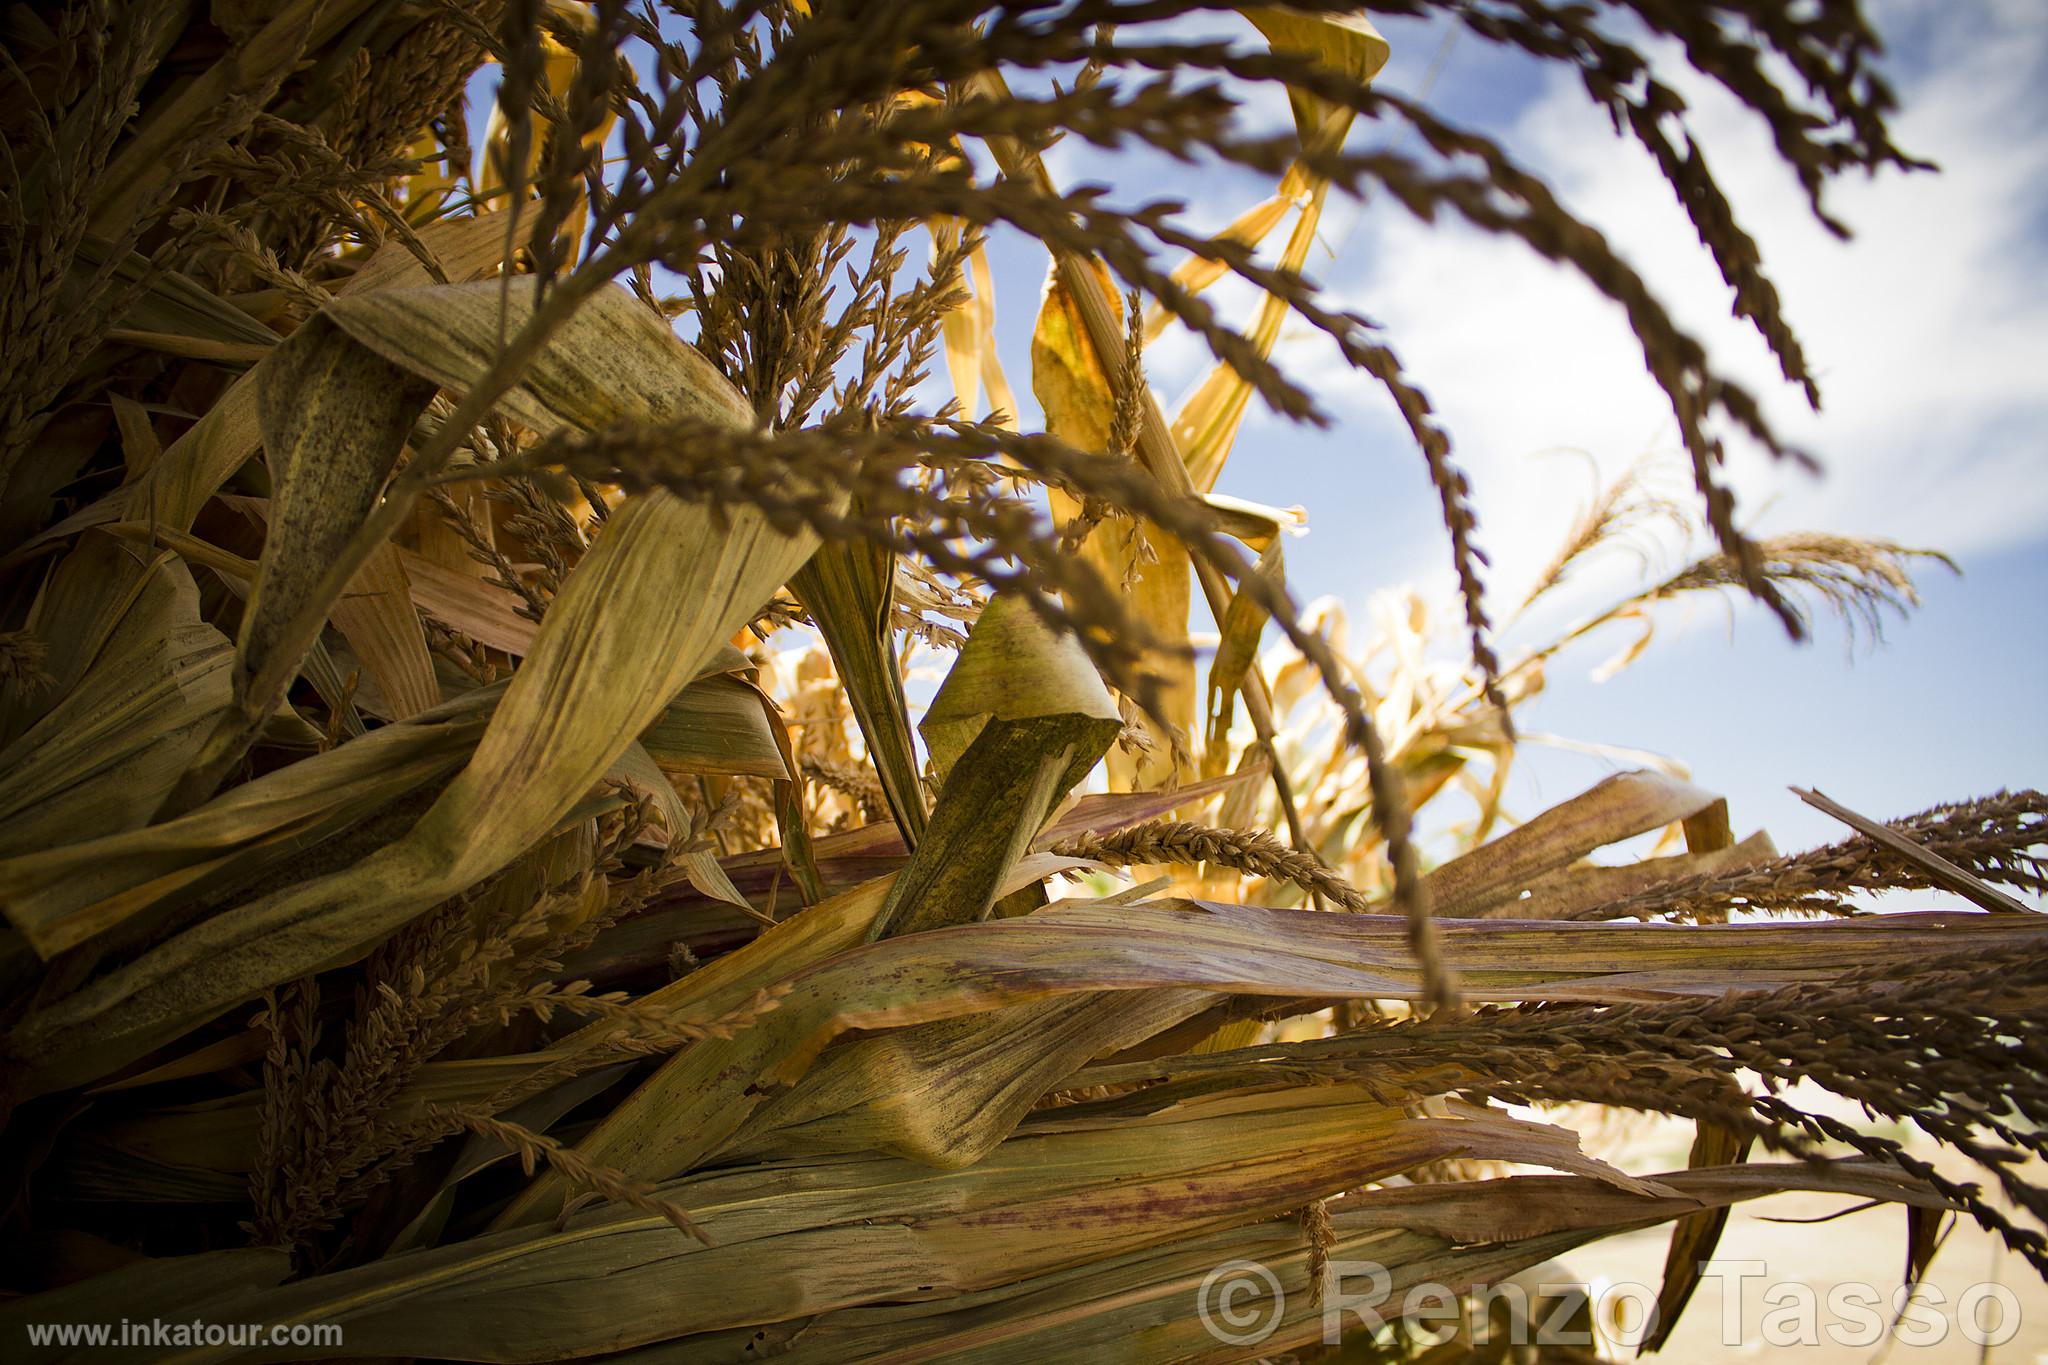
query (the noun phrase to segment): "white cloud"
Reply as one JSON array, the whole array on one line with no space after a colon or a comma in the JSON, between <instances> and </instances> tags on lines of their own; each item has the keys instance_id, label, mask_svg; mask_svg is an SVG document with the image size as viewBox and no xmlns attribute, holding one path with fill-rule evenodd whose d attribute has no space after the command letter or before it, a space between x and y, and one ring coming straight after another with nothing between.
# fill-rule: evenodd
<instances>
[{"instance_id":1,"label":"white cloud","mask_svg":"<svg viewBox=\"0 0 2048 1365\"><path fill-rule=\"evenodd\" d=\"M1737 447L1732 475L1747 512L1769 530L1832 529L1935 545L1963 554L2040 537L2048 524L2048 128L2037 98L2048 56L2048 14L2035 4L1989 4L1971 12L1919 2L1882 6L1878 19L1928 45L1910 65L1926 74L1901 84L1900 145L1941 164L1941 175L1891 174L1836 185L1828 203L1858 234L1844 245L1816 224L1757 121L1704 81L1680 82L1712 168L1754 236L1822 384L1826 411L1811 415L1750 329L1728 317L1728 292L1648 158L1613 135L1570 78L1557 73L1503 140L1583 217L1601 227L1727 372L1759 393L1782 431L1819 456L1828 472L1815 481ZM1510 595L1547 556L1587 488L1580 467L1531 456L1561 446L1586 450L1613 472L1651 448L1675 449L1671 416L1619 311L1581 282L1516 245L1456 227L1420 225L1386 203L1374 204L1332 282L1347 304L1382 320L1410 370L1433 397L1476 484L1484 543L1494 552L1496 589ZM1386 417L1378 399L1334 374L1335 356L1308 344L1281 358L1320 392L1357 404L1349 419Z\"/></svg>"}]
</instances>

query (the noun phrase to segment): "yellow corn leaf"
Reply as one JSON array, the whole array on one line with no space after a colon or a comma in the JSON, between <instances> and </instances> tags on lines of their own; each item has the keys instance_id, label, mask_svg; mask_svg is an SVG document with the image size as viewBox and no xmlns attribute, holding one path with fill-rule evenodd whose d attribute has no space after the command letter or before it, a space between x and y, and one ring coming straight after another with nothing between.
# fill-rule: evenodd
<instances>
[{"instance_id":1,"label":"yellow corn leaf","mask_svg":"<svg viewBox=\"0 0 2048 1365\"><path fill-rule=\"evenodd\" d=\"M987 391L991 415L1002 414L1001 426L1013 431L1017 429L1017 408L1014 396L1002 367L995 336L995 289L992 270L987 259L985 246L977 246L969 258L977 307L976 320L979 331L979 378Z\"/></svg>"},{"instance_id":2,"label":"yellow corn leaf","mask_svg":"<svg viewBox=\"0 0 2048 1365\"><path fill-rule=\"evenodd\" d=\"M1216 235L1221 240L1254 247L1262 243L1285 218L1289 209L1300 205L1308 183L1307 173L1297 164L1286 173L1277 192L1241 215ZM1173 271L1172 280L1190 294L1202 293L1228 273L1229 267L1223 262L1192 255ZM1145 315L1145 338L1148 343L1157 339L1173 321L1173 314L1155 302L1148 305Z\"/></svg>"},{"instance_id":3,"label":"yellow corn leaf","mask_svg":"<svg viewBox=\"0 0 2048 1365\"><path fill-rule=\"evenodd\" d=\"M1120 748L1109 755L1109 776L1113 790L1135 790L1176 785L1196 776L1184 760L1196 726L1195 676L1187 628L1192 599L1192 570L1186 549L1154 523L1113 515L1095 528L1079 551L1111 587L1124 583L1126 607L1149 629L1162 646L1146 663L1159 678L1160 715L1139 717L1150 747L1134 757ZM1032 339L1032 383L1050 432L1081 450L1107 452L1115 402L1113 382L1095 350L1064 284L1054 273ZM1054 520L1063 526L1079 513L1081 506L1056 488L1049 493Z\"/></svg>"},{"instance_id":4,"label":"yellow corn leaf","mask_svg":"<svg viewBox=\"0 0 2048 1365\"><path fill-rule=\"evenodd\" d=\"M1002 368L995 338L995 296L993 275L984 246L977 246L969 255L969 276L955 282L965 291L962 301L942 317L942 338L950 378L964 416L976 416L981 387L987 388L990 413L1003 415L1002 426L1016 430L1016 402ZM928 223L935 258L942 250L957 247L964 227L959 220L941 218Z\"/></svg>"},{"instance_id":5,"label":"yellow corn leaf","mask_svg":"<svg viewBox=\"0 0 2048 1365\"><path fill-rule=\"evenodd\" d=\"M978 294L965 289L965 281L959 281L964 293L958 305L948 310L941 319L942 343L953 388L963 416L971 419L976 415L982 366L982 347L986 332L980 319L987 302ZM957 219L933 219L928 224L934 259L948 249L957 248L964 227Z\"/></svg>"},{"instance_id":6,"label":"yellow corn leaf","mask_svg":"<svg viewBox=\"0 0 2048 1365\"><path fill-rule=\"evenodd\" d=\"M1284 509L1229 495L1209 493L1202 500L1213 513L1216 529L1242 541L1253 550L1263 554L1284 534L1305 534L1307 517L1305 509L1298 506Z\"/></svg>"},{"instance_id":7,"label":"yellow corn leaf","mask_svg":"<svg viewBox=\"0 0 2048 1365\"><path fill-rule=\"evenodd\" d=\"M1240 589L1234 594L1221 626L1219 644L1208 674L1207 730L1203 751L1204 777L1216 777L1228 766L1230 754L1229 735L1234 722L1236 692L1256 659L1258 646L1269 615L1250 594ZM1275 538L1260 559L1253 572L1278 583L1284 581L1284 559L1280 542Z\"/></svg>"},{"instance_id":8,"label":"yellow corn leaf","mask_svg":"<svg viewBox=\"0 0 2048 1365\"><path fill-rule=\"evenodd\" d=\"M1388 60L1391 49L1363 12L1307 14L1282 8L1249 6L1241 11L1276 51L1308 57L1363 84L1373 79ZM1289 91L1299 133L1305 147L1333 147L1340 145L1354 117L1352 111L1299 91Z\"/></svg>"},{"instance_id":9,"label":"yellow corn leaf","mask_svg":"<svg viewBox=\"0 0 2048 1365\"><path fill-rule=\"evenodd\" d=\"M416 229L434 218L456 185L458 179L450 171L442 142L431 129L423 129L407 150L406 157L420 163L420 169L400 181L402 210L407 221Z\"/></svg>"},{"instance_id":10,"label":"yellow corn leaf","mask_svg":"<svg viewBox=\"0 0 2048 1365\"><path fill-rule=\"evenodd\" d=\"M1258 7L1242 11L1276 50L1308 56L1360 82L1370 81L1385 63L1389 47L1362 14L1305 15L1282 9ZM1251 386L1228 364L1218 364L1174 417L1174 434L1195 487L1204 491L1212 490L1228 457L1252 393ZM1276 198L1300 204L1300 212L1279 261L1280 268L1300 273L1306 266L1327 195L1327 183L1309 176L1297 165L1283 180ZM1299 131L1305 147L1340 146L1353 118L1352 111L1291 91ZM1283 300L1268 294L1247 334L1260 356L1269 358L1289 312Z\"/></svg>"},{"instance_id":11,"label":"yellow corn leaf","mask_svg":"<svg viewBox=\"0 0 2048 1365\"><path fill-rule=\"evenodd\" d=\"M510 154L510 127L501 106L493 105L484 141L485 153L478 182L478 196L486 201L506 192L505 160ZM543 51L542 81L558 102L567 103L580 65L576 53L543 33L539 38ZM534 195L534 184L548 141L553 122L537 113L530 114L531 137L519 178L525 194ZM569 261L574 262L588 215L588 202L579 192L576 203L560 227L560 235L569 245ZM601 149L618 118L608 110L598 127L581 138L585 149ZM556 15L584 27L593 22L583 5L556 5ZM521 216L529 219L534 216L529 208Z\"/></svg>"},{"instance_id":12,"label":"yellow corn leaf","mask_svg":"<svg viewBox=\"0 0 2048 1365\"><path fill-rule=\"evenodd\" d=\"M1253 392L1251 384L1227 363L1218 363L1173 418L1174 435L1186 461L1191 481L1200 491L1212 491L1227 460ZM1278 263L1285 270L1300 271L1306 266L1327 193L1327 185L1319 180L1312 185ZM1262 298L1258 314L1246 336L1261 357L1270 357L1289 311L1283 299L1270 294Z\"/></svg>"}]
</instances>

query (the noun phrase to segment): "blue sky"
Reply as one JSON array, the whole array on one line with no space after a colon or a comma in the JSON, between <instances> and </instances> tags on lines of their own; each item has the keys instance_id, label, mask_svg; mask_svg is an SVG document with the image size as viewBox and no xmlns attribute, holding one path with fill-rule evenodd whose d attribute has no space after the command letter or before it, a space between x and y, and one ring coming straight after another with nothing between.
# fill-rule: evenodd
<instances>
[{"instance_id":1,"label":"blue sky","mask_svg":"<svg viewBox=\"0 0 2048 1365\"><path fill-rule=\"evenodd\" d=\"M1627 636L1567 656L1521 719L1525 729L1670 755L1730 800L1739 834L1761 826L1789 850L1845 833L1785 791L1809 784L1870 815L1887 816L2048 777L2043 671L2048 652L2048 188L2048 8L2032 2L1885 0L1872 6L1901 98L1897 140L1944 171L1840 183L1828 202L1857 232L1846 246L1818 228L1755 121L1687 70L1673 68L1712 166L1755 237L1823 384L1821 415L1781 382L1762 344L1728 316L1728 294L1646 155L1617 139L1570 78L1430 24L1384 22L1394 54L1381 80L1497 137L1607 233L1726 370L1762 394L1775 421L1824 463L1821 478L1798 475L1738 446L1731 471L1749 526L1764 534L1823 529L1945 549L1965 574L1922 573L1923 609L1853 649L1831 618L1801 647L1757 608L1710 599L1666 608L1645 658L1604 684L1588 676ZM1378 320L1445 420L1475 485L1494 598L1503 613L1551 552L1589 490L1588 459L1608 476L1646 455L1676 455L1671 417L1616 309L1524 249L1455 227L1418 225L1393 204L1336 202L1309 270L1346 304ZM1317 432L1255 412L1246 424L1219 490L1309 510L1310 533L1288 546L1290 582L1301 600L1334 594L1358 623L1376 592L1412 583L1438 603L1446 658L1459 650L1439 510L1393 407L1314 336L1289 332L1277 359L1322 394L1337 423ZM1125 198L1185 197L1219 225L1271 191L1254 176L1145 163L1062 144L1050 159L1060 183L1109 180ZM998 343L1028 424L1036 418L1028 392L1028 331L1045 273L1042 250L998 235ZM1526 746L1509 800L1523 816L1582 789L1619 762ZM1207 366L1197 346L1167 338L1148 354L1148 373L1168 412ZM1614 598L1634 569L1620 564L1559 602L1555 615L1571 616ZM1218 289L1227 316L1249 317L1247 298ZM1285 105L1269 100L1249 117L1282 126ZM1384 132L1363 126L1352 137L1367 146Z\"/></svg>"}]
</instances>

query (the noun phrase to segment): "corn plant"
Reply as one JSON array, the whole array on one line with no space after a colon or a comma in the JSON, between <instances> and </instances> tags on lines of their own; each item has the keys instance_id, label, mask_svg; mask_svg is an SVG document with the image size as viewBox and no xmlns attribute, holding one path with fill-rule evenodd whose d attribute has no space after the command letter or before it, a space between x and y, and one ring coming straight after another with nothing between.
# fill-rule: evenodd
<instances>
[{"instance_id":1,"label":"corn plant","mask_svg":"<svg viewBox=\"0 0 2048 1365\"><path fill-rule=\"evenodd\" d=\"M1949 1214L1973 1218L2046 1272L2043 1019L2046 799L2004 792L1881 823L1813 794L1845 838L1789 857L1671 769L1629 770L1526 820L1503 805L1520 706L1558 656L1633 623L1632 659L1667 600L1745 593L1798 637L1828 607L1856 626L1909 607L1929 552L1829 535L1747 535L1721 468L1728 435L1804 460L1603 238L1491 138L1375 83L1388 46L1350 6L1155 0L593 0L72 0L8 11L0 355L0 894L10 1359L90 1354L37 1324L163 1320L340 1329L293 1345L219 1332L133 1346L147 1359L1208 1360L1406 1348L1393 1336L1326 1343L1319 1305L1340 1259L1462 1293L1614 1232L1673 1222L1653 1342L1679 1319L1731 1204L1795 1188L1899 1204L1916 1275ZM1674 410L1685 490L1634 473L1596 495L1531 600L1653 523L1699 525L1711 546L1547 640L1493 614L1468 484L1426 396L1372 322L1335 306L1305 270L1331 197L1478 228L1563 265L1619 306ZM1891 140L1878 38L1854 3L1388 0L1573 74L1664 175L1788 384L1818 390L1772 286L1648 48L1674 53L1761 119L1820 219L1835 176L1922 167ZM1214 493L1250 405L1323 425L1324 402L1273 362L1284 323L1311 327L1396 403L1439 498L1461 615L1458 658L1441 658L1419 599L1392 597L1361 645L1335 605L1301 607L1282 552L1297 515ZM1266 178L1259 203L1193 205L1055 179L1045 155L1058 139ZM989 232L1041 246L1048 275L1027 358L1039 429L1023 426L997 343ZM1598 1106L1680 1116L1698 1129L1688 1170L1632 1173L1584 1152L1569 1119ZM1270 1267L1272 1324L1255 1346L1216 1334L1194 1287L1239 1258ZM1146 347L1171 328L1195 337L1215 366L1169 414L1146 380ZM1909 1125L1982 1169L1964 1182L1883 1125ZM1250 132L1244 103L1284 90L1295 127ZM1880 891L1945 894L1966 909L1872 909ZM1256 311L1228 319L1208 291L1226 278L1254 288ZM1812 1106L1816 1089L1861 1105L1873 1128Z\"/></svg>"}]
</instances>

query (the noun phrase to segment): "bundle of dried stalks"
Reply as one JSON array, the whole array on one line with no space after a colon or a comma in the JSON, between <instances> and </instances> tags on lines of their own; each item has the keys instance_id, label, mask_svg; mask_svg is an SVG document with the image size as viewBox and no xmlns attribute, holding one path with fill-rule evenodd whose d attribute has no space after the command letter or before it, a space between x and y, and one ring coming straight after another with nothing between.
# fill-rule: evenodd
<instances>
[{"instance_id":1,"label":"bundle of dried stalks","mask_svg":"<svg viewBox=\"0 0 2048 1365\"><path fill-rule=\"evenodd\" d=\"M0 892L8 1206L7 1319L339 1322L347 1357L565 1360L646 1348L663 1360L969 1358L990 1342L1068 1360L1129 1334L1156 1358L1225 1358L1182 1288L1232 1253L1268 1256L1300 1293L1270 1348L1309 1349L1322 1267L1368 1243L1409 1282L1499 1277L1604 1233L1675 1217L1673 1316L1728 1204L1794 1187L1971 1214L2042 1266L2043 989L2037 915L1866 913L1854 896L1964 884L2048 891L2038 793L1949 805L1793 858L1734 834L1726 804L1665 772L1629 772L1518 823L1502 807L1520 707L1563 653L1633 622L1639 653L1666 602L1727 587L1768 602L1796 635L1820 606L1863 628L1912 605L1921 551L1835 536L1749 537L1720 471L1728 430L1799 458L1624 260L1493 141L1375 83L1387 46L1347 5L1242 8L1215 0L821 0L70 3L8 11L0 106ZM1690 491L1666 495L1646 469L1599 493L1523 606L1657 526L1705 524L1714 550L1543 639L1485 602L1483 537L1448 432L1387 338L1304 273L1332 195L1517 239L1619 304L1676 416ZM1651 46L1678 54L1759 118L1813 203L1842 172L1917 165L1892 143L1876 39L1855 5L1387 3L1567 69L1660 169L1787 380L1813 392L1807 360ZM1296 319L1394 398L1439 498L1469 650L1440 662L1419 598L1383 598L1362 644L1334 606L1299 607L1282 551L1301 514L1213 494L1249 404L1321 424L1325 405L1272 360ZM1122 155L1264 175L1274 193L1241 213L1057 184L1042 154L1064 136ZM1508 1099L1648 1108L1702 1124L1694 1169L1646 1181L1584 1158L1569 1127L1505 1113ZM1042 244L1049 276L1029 355L1043 429L1023 429L996 341L991 232ZM1940 1174L1923 1150L1800 1107L1800 1080L1976 1160L2006 1202ZM1148 385L1146 344L1180 327L1215 365L1170 415ZM1285 87L1297 128L1249 132L1241 106ZM1238 320L1207 295L1233 277L1260 299ZM1205 666L1189 629L1198 590L1219 638ZM1658 855L1614 864L1604 848L1656 830ZM1566 1175L1489 1180L1481 1163L1545 1165ZM496 108L469 110L463 92L489 64ZM1743 1165L1749 1140L1805 1163Z\"/></svg>"}]
</instances>

